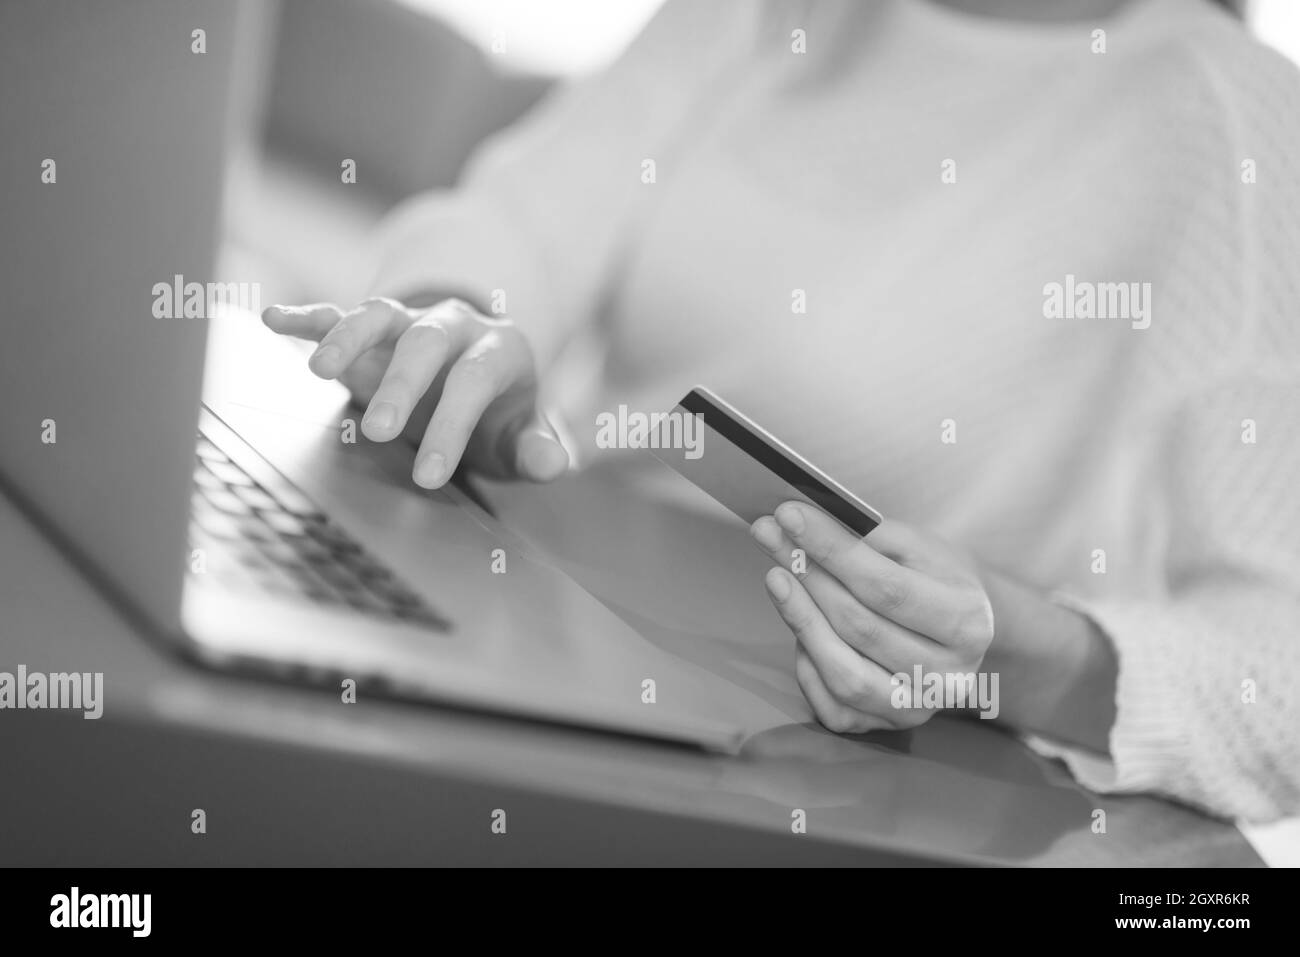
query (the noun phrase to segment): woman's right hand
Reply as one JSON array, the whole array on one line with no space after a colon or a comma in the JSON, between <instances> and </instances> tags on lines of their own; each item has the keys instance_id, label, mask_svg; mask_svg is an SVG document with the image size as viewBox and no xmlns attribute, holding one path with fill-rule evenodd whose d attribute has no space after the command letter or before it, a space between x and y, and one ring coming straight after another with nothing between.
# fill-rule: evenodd
<instances>
[{"instance_id":1,"label":"woman's right hand","mask_svg":"<svg viewBox=\"0 0 1300 957\"><path fill-rule=\"evenodd\" d=\"M429 308L414 309L392 299L372 298L346 313L333 304L270 307L263 312L263 322L276 333L319 342L307 365L317 377L340 380L366 410L360 427L369 440L385 443L405 434L418 448L413 473L415 483L428 489L442 486L461 463L493 477L549 481L565 471L569 457L537 407L537 375L531 348L511 319L487 317L460 300L447 299Z\"/></svg>"}]
</instances>

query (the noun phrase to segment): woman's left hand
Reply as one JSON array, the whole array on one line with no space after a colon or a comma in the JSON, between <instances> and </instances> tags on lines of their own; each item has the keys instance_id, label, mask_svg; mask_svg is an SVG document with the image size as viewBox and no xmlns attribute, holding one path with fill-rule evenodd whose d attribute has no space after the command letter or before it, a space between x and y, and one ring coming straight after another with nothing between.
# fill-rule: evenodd
<instances>
[{"instance_id":1,"label":"woman's left hand","mask_svg":"<svg viewBox=\"0 0 1300 957\"><path fill-rule=\"evenodd\" d=\"M930 718L932 710L898 706L895 690L902 683L910 687L916 665L925 673L966 674L977 672L994 637L993 611L972 559L948 544L895 520L886 520L864 538L858 538L821 510L803 503L789 502L753 523L751 534L779 565L767 572L766 583L770 597L798 641L796 673L799 684L819 721L832 731L847 733L915 727ZM805 562L799 563L795 550L801 548Z\"/></svg>"}]
</instances>

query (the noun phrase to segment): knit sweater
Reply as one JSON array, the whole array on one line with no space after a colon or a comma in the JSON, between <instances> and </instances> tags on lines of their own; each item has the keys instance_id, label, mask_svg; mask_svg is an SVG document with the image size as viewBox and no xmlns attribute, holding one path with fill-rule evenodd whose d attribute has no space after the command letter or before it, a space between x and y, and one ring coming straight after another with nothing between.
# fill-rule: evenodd
<instances>
[{"instance_id":1,"label":"knit sweater","mask_svg":"<svg viewBox=\"0 0 1300 957\"><path fill-rule=\"evenodd\" d=\"M1251 41L1237 21L1201 0L1135 0L1097 22L1026 24L961 13L926 0L731 3L672 0L610 69L559 90L523 121L482 146L456 190L417 196L394 213L381 233L378 292L455 288L504 305L530 336L546 369L576 337L598 333L606 357L594 392L567 403L574 434L591 444L595 409L668 409L695 382L715 389L886 514L929 528L1095 620L1118 653L1117 717L1105 756L1034 739L1099 792L1154 791L1227 816L1261 820L1300 811L1300 212L1300 78L1285 60Z\"/></svg>"}]
</instances>

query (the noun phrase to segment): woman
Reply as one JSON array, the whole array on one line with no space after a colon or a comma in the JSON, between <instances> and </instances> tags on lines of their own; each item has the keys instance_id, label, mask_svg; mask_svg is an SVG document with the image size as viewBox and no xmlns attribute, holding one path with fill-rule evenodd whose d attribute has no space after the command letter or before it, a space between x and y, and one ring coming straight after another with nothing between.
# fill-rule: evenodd
<instances>
[{"instance_id":1,"label":"woman","mask_svg":"<svg viewBox=\"0 0 1300 957\"><path fill-rule=\"evenodd\" d=\"M377 296L346 313L331 305L267 310L271 329L321 341L309 364L318 376L342 379L367 406L362 430L374 441L416 440L415 483L438 488L459 464L545 482L564 471L569 458L538 408L556 386L555 360L576 336L599 334L608 353L598 395L572 423L593 422L594 409L666 410L696 381L719 390L889 517L863 541L795 502L754 523L753 537L775 560L766 586L798 641L797 679L818 719L837 732L914 725L931 712L893 706L894 674L991 672L1000 675L1000 720L1026 733L1096 791L1155 791L1224 815L1263 820L1300 810L1300 700L1290 679L1300 662L1300 82L1288 63L1253 43L1224 9L1184 0L1074 0L704 3L667 4L623 57L604 74L562 91L480 151L457 190L414 198L386 224ZM793 557L797 547L813 560L805 575Z\"/></svg>"}]
</instances>

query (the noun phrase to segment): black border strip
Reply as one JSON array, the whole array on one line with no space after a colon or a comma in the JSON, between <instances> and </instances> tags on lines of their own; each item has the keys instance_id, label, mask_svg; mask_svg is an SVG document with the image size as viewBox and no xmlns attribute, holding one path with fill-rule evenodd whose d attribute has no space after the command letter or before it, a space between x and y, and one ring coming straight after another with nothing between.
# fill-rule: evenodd
<instances>
[{"instance_id":1,"label":"black border strip","mask_svg":"<svg viewBox=\"0 0 1300 957\"><path fill-rule=\"evenodd\" d=\"M702 415L706 425L774 473L860 536L865 536L879 524L878 519L860 508L769 441L696 389L692 389L678 404L689 413Z\"/></svg>"}]
</instances>

